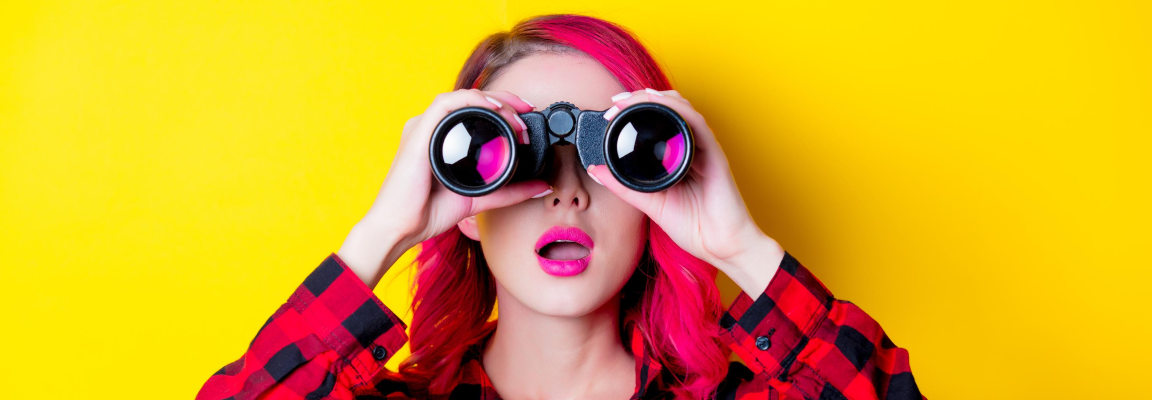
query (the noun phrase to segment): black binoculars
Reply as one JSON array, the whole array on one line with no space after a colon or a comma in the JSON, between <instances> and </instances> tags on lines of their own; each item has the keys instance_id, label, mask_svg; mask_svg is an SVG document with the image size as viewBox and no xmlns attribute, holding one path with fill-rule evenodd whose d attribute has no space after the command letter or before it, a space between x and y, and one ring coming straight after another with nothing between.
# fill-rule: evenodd
<instances>
[{"instance_id":1,"label":"black binoculars","mask_svg":"<svg viewBox=\"0 0 1152 400\"><path fill-rule=\"evenodd\" d=\"M496 111L479 107L466 107L451 112L436 126L430 141L430 158L432 170L439 181L452 191L465 196L480 196L491 193L509 182L517 182L539 177L548 164L552 145L576 145L580 161L585 169L591 164L605 164L619 181L632 190L644 192L657 192L671 187L688 173L695 150L691 129L682 117L669 107L653 102L638 103L624 109L609 122L603 118L605 111L581 110L568 102L556 102L543 110L519 114L528 129L529 144L520 144L510 124Z\"/></svg>"}]
</instances>

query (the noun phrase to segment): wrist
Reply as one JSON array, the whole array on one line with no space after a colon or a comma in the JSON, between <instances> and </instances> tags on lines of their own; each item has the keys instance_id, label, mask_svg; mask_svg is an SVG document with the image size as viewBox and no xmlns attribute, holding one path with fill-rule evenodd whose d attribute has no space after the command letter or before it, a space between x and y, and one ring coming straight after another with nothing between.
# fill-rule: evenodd
<instances>
[{"instance_id":1,"label":"wrist","mask_svg":"<svg viewBox=\"0 0 1152 400\"><path fill-rule=\"evenodd\" d=\"M754 298L765 290L779 267L785 252L776 241L756 228L755 231L743 236L739 240L742 250L730 257L719 261L716 267L722 271L748 294Z\"/></svg>"},{"instance_id":2,"label":"wrist","mask_svg":"<svg viewBox=\"0 0 1152 400\"><path fill-rule=\"evenodd\" d=\"M353 226L337 254L354 273L370 288L374 288L387 270L410 247L402 234L397 229L389 229L379 224L374 224L366 220L362 220Z\"/></svg>"}]
</instances>

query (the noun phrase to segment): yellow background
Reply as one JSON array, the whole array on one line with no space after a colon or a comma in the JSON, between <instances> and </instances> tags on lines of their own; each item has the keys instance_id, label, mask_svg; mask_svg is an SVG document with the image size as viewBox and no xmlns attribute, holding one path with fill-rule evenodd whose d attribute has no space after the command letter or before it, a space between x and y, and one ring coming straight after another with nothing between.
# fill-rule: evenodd
<instances>
[{"instance_id":1,"label":"yellow background","mask_svg":"<svg viewBox=\"0 0 1152 400\"><path fill-rule=\"evenodd\" d=\"M729 156L740 187L760 227L810 268L840 297L856 302L880 321L897 344L909 349L917 383L933 399L1147 397L1152 325L1148 321L1149 247L1149 135L1152 131L1152 19L1147 1L813 2L637 2L582 0L555 7L540 1L285 2L15 1L0 5L0 233L4 360L0 365L4 397L191 398L209 374L241 355L253 334L312 268L340 245L348 230L367 209L386 173L404 120L422 110L437 92L448 91L463 60L479 39L524 17L549 12L581 12L614 20L635 31L660 60L680 91L708 118ZM406 278L394 270L377 291L397 311L406 307ZM735 298L734 286L724 281L725 298Z\"/></svg>"}]
</instances>

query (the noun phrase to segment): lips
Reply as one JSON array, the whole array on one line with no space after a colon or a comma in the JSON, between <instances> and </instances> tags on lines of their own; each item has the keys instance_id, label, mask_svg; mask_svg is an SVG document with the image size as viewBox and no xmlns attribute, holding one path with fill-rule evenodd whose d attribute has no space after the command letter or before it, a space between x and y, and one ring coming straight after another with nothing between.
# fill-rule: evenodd
<instances>
[{"instance_id":1,"label":"lips","mask_svg":"<svg viewBox=\"0 0 1152 400\"><path fill-rule=\"evenodd\" d=\"M590 236L579 228L571 227L554 226L544 233L537 242L535 248L540 265L545 272L555 276L570 276L581 273L589 264L594 245Z\"/></svg>"}]
</instances>

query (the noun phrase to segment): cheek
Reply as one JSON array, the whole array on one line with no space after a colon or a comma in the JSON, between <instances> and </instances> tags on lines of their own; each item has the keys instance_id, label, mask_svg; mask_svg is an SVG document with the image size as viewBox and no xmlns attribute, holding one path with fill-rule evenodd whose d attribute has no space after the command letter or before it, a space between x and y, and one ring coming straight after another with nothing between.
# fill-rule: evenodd
<instances>
[{"instance_id":1,"label":"cheek","mask_svg":"<svg viewBox=\"0 0 1152 400\"><path fill-rule=\"evenodd\" d=\"M531 230L524 227L533 226L532 221L540 219L533 212L522 204L490 210L480 213L476 218L479 234L484 250L486 258L500 258L524 246L530 246L536 239L529 237Z\"/></svg>"},{"instance_id":2,"label":"cheek","mask_svg":"<svg viewBox=\"0 0 1152 400\"><path fill-rule=\"evenodd\" d=\"M613 196L612 201L604 200L600 202L603 207L602 213L598 219L598 231L606 233L605 241L612 244L608 247L611 254L604 254L615 263L628 263L635 265L642 255L647 238L648 224L647 216L632 206Z\"/></svg>"}]
</instances>

